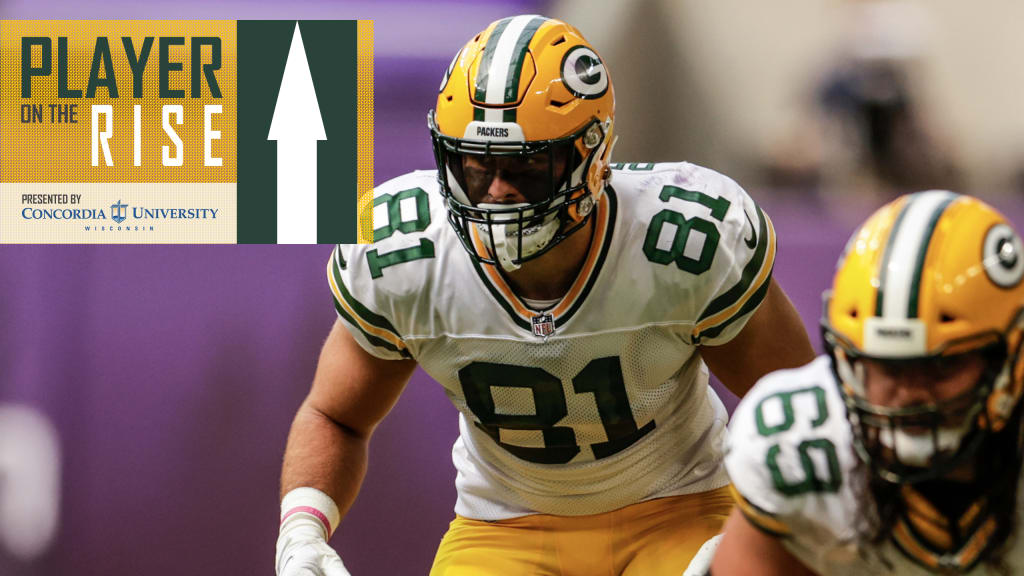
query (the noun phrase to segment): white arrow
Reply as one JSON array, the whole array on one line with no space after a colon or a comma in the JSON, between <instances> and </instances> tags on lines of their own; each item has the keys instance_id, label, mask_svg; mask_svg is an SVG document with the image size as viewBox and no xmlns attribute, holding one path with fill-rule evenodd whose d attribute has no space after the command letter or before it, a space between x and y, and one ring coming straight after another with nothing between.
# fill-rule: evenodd
<instances>
[{"instance_id":1,"label":"white arrow","mask_svg":"<svg viewBox=\"0 0 1024 576\"><path fill-rule=\"evenodd\" d=\"M278 244L317 243L316 215L317 207L317 141L327 140L304 47L297 21L268 137L277 142L277 240Z\"/></svg>"}]
</instances>

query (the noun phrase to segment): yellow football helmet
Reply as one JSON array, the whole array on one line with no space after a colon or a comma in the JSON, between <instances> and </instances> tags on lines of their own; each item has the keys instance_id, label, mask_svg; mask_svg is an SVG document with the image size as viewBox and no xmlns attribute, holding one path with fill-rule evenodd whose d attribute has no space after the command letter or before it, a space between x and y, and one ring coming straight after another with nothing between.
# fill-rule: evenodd
<instances>
[{"instance_id":1,"label":"yellow football helmet","mask_svg":"<svg viewBox=\"0 0 1024 576\"><path fill-rule=\"evenodd\" d=\"M831 292L826 292L822 331L847 408L857 452L876 478L897 487L901 511L893 521L892 537L897 547L927 567L963 571L971 568L1010 532L1021 461L1021 408L1024 385L1024 355L1021 350L1024 321L1024 252L1020 237L1003 216L980 200L946 191L927 191L899 198L875 212L852 236L839 263ZM867 402L860 359L869 359L893 369L906 369L941 374L943 363L952 365L966 354L981 354L988 366L973 389L956 398L936 403L898 408L881 407ZM949 473L971 463L974 467L973 480L954 490L957 497L926 498Z\"/></svg>"},{"instance_id":2,"label":"yellow football helmet","mask_svg":"<svg viewBox=\"0 0 1024 576\"><path fill-rule=\"evenodd\" d=\"M428 115L441 191L445 198L450 221L465 248L475 259L511 270L540 255L584 225L611 175L610 162L613 141L614 95L610 75L599 55L576 28L557 20L534 15L524 15L497 20L468 42L456 55L442 79L436 109ZM463 170L464 157L533 157L547 155L549 168L546 189L535 195L538 201L505 205L474 205L469 198ZM474 235L487 249L482 251L474 246Z\"/></svg>"}]
</instances>

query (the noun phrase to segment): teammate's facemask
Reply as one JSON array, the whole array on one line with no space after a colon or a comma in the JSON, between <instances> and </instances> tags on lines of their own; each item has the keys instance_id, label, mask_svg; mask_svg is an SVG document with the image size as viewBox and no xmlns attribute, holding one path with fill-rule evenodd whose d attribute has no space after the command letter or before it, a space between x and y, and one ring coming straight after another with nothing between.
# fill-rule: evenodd
<instances>
[{"instance_id":1,"label":"teammate's facemask","mask_svg":"<svg viewBox=\"0 0 1024 576\"><path fill-rule=\"evenodd\" d=\"M873 359L858 355L847 347L835 344L834 335L826 333L826 340L832 340L833 366L842 383L841 389L848 405L848 416L854 429L854 445L862 459L870 465L873 473L890 482L899 483L914 483L943 477L962 466L969 465L992 427L986 407L1000 369L1005 363L1005 354L999 345L990 345L978 351L954 355L941 355L905 360L889 360ZM897 407L874 404L868 398L868 390L872 385L865 362L872 362L896 385L907 385L911 382L939 382L954 377L976 358L980 358L983 367L977 381L967 386L957 395L939 400Z\"/></svg>"},{"instance_id":2,"label":"teammate's facemask","mask_svg":"<svg viewBox=\"0 0 1024 576\"><path fill-rule=\"evenodd\" d=\"M436 110L428 114L441 192L445 199L450 224L472 258L510 271L541 255L581 228L595 209L610 175L614 102L610 77L601 59L576 29L560 21L537 16L519 16L495 21L462 48L443 77ZM497 177L517 189L525 202L490 202L484 188Z\"/></svg>"}]
</instances>

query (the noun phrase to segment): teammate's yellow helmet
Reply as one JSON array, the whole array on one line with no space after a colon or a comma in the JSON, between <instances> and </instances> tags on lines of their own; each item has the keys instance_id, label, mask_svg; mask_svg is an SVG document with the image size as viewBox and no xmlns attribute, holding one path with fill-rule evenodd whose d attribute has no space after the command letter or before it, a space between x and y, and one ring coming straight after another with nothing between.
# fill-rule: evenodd
<instances>
[{"instance_id":1,"label":"teammate's yellow helmet","mask_svg":"<svg viewBox=\"0 0 1024 576\"><path fill-rule=\"evenodd\" d=\"M963 458L969 450L968 439L1001 430L1020 405L1024 379L1024 357L1021 353L1024 301L1024 248L1018 235L1003 216L980 200L946 191L928 191L899 198L878 210L853 234L839 263L831 294L827 294L822 325L825 344L829 350L848 405L860 454L871 461L870 435L897 434L900 427L943 426L951 409L964 423L964 443L956 446ZM949 406L935 405L903 410L883 410L866 402L855 367L859 357L887 363L938 362L966 353L983 351L990 364L971 396ZM887 480L904 482L936 476L950 468L932 460L926 468L885 463L881 472ZM951 466L964 460L951 453L945 462ZM937 429L932 439L941 442ZM936 453L945 447L935 445Z\"/></svg>"},{"instance_id":2,"label":"teammate's yellow helmet","mask_svg":"<svg viewBox=\"0 0 1024 576\"><path fill-rule=\"evenodd\" d=\"M429 116L441 190L446 200L450 220L464 246L474 258L510 269L545 252L584 224L611 174L609 166L613 139L614 95L610 75L599 55L576 28L560 21L531 14L498 20L476 35L456 54L441 83L436 109ZM462 166L465 157L535 157L546 154L549 168L545 190L537 191L536 198L525 204L474 206L468 195ZM489 249L483 252L475 245L474 237Z\"/></svg>"}]
</instances>

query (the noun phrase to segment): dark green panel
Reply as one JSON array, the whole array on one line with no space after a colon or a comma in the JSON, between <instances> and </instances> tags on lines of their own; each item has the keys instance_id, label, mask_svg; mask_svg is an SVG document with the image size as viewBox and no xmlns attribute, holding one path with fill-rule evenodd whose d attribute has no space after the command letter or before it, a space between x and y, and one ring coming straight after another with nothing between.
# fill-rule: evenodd
<instances>
[{"instance_id":1,"label":"dark green panel","mask_svg":"<svg viewBox=\"0 0 1024 576\"><path fill-rule=\"evenodd\" d=\"M237 241L241 243L276 243L276 215L277 143L267 139L295 26L295 21L239 21L237 25L238 75L238 193L238 208Z\"/></svg>"},{"instance_id":2,"label":"dark green panel","mask_svg":"<svg viewBox=\"0 0 1024 576\"><path fill-rule=\"evenodd\" d=\"M357 242L357 204L358 200L357 179L357 21L301 21L300 27L323 121L327 140L318 142L317 243L328 244Z\"/></svg>"}]
</instances>

